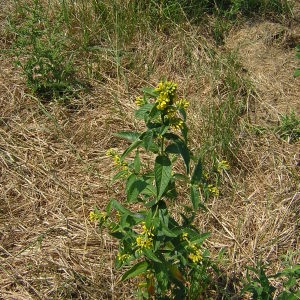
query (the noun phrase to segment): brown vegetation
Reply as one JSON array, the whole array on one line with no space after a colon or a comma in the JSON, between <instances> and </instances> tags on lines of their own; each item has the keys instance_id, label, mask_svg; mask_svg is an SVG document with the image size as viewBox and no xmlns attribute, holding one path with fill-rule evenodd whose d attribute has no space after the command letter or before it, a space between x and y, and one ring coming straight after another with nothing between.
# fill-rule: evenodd
<instances>
[{"instance_id":1,"label":"brown vegetation","mask_svg":"<svg viewBox=\"0 0 300 300\"><path fill-rule=\"evenodd\" d=\"M138 127L133 118L134 98L138 93L137 89L148 84L155 84L163 74L177 82L191 102L190 117L191 139L194 149L201 145L198 129L201 124L201 105L207 101L213 101L218 95L213 88L222 86L217 84L211 85L212 76L208 71L211 60L205 55L204 42L210 44L209 39L199 38L200 32L175 33L168 36L157 32L156 44L140 39L135 42L137 73L124 64L122 77L117 75L113 65L111 72L103 73L103 80L90 79L92 90L87 93L82 92L68 107L55 102L42 104L30 94L19 71L7 55L0 55L0 295L1 299L133 299L132 286L118 282L119 273L112 267L116 249L115 240L89 222L88 215L93 207L104 208L110 196L117 195L122 198L122 188L109 185L113 170L105 153L109 147L124 149L124 143L112 137L112 133L122 129ZM299 141L294 144L287 143L270 130L259 131L260 127L277 126L281 114L287 114L292 109L300 115L299 88L300 79L292 78L296 63L294 47L295 41L300 42L299 9L299 5L294 8L295 19L289 26L269 21L259 20L233 28L218 51L236 50L244 71L253 84L253 91L249 96L246 112L240 120L244 126L237 136L239 147L230 170L226 173L220 196L208 204L208 212L199 214L198 219L199 228L212 233L208 243L214 257L223 246L226 253L222 268L227 277L224 284L231 285L233 290L240 290L238 281L245 273L245 266L250 265L260 259L270 263L271 272L280 270L282 255L298 251L292 260L299 262L300 169L295 160L299 152ZM9 37L4 26L5 17L3 8L1 19L1 49L8 49ZM188 43L191 50L192 63L187 64L184 50ZM147 79L147 67L155 70ZM204 69L197 73L192 69L200 66Z\"/></svg>"}]
</instances>

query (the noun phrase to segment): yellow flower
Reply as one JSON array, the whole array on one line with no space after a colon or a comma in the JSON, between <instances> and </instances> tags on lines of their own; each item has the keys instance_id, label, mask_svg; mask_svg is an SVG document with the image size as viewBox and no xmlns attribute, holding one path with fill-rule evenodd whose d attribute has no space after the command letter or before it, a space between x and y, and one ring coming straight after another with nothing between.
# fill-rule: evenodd
<instances>
[{"instance_id":1,"label":"yellow flower","mask_svg":"<svg viewBox=\"0 0 300 300\"><path fill-rule=\"evenodd\" d=\"M164 110L170 101L170 99L169 99L167 94L163 93L161 93L157 98L156 100L157 106L156 106L158 110Z\"/></svg>"},{"instance_id":2,"label":"yellow flower","mask_svg":"<svg viewBox=\"0 0 300 300\"><path fill-rule=\"evenodd\" d=\"M153 233L154 227L147 228L145 222L142 222L141 224L141 228L142 230L139 236L136 237L136 243L138 247L138 250L136 251L141 252L142 250L143 249L149 249L153 247L153 238L151 238L155 235Z\"/></svg>"},{"instance_id":3,"label":"yellow flower","mask_svg":"<svg viewBox=\"0 0 300 300\"><path fill-rule=\"evenodd\" d=\"M89 213L89 218L91 222L95 222L99 220L99 218L97 214L93 211Z\"/></svg>"},{"instance_id":4,"label":"yellow flower","mask_svg":"<svg viewBox=\"0 0 300 300\"><path fill-rule=\"evenodd\" d=\"M183 124L184 124L182 119L180 118L175 118L177 117L170 119L170 125L173 129L178 130L182 128L183 128Z\"/></svg>"},{"instance_id":5,"label":"yellow flower","mask_svg":"<svg viewBox=\"0 0 300 300\"><path fill-rule=\"evenodd\" d=\"M146 227L145 222L143 222L141 223L142 227L142 233L140 234L145 235L152 237L150 236L154 236L155 235L151 232L154 230L154 226L153 226L149 228Z\"/></svg>"},{"instance_id":6,"label":"yellow flower","mask_svg":"<svg viewBox=\"0 0 300 300\"><path fill-rule=\"evenodd\" d=\"M228 170L230 168L229 163L225 160L223 160L219 162L218 165L217 169L218 173L222 173L223 170Z\"/></svg>"},{"instance_id":7,"label":"yellow flower","mask_svg":"<svg viewBox=\"0 0 300 300\"><path fill-rule=\"evenodd\" d=\"M119 155L116 154L112 156L112 158L114 162L114 163L116 166L120 166L122 163L121 164L121 159Z\"/></svg>"},{"instance_id":8,"label":"yellow flower","mask_svg":"<svg viewBox=\"0 0 300 300\"><path fill-rule=\"evenodd\" d=\"M177 84L172 81L165 81L163 82L159 82L156 88L155 87L155 91L166 94L168 96L174 97L176 93L177 85Z\"/></svg>"},{"instance_id":9,"label":"yellow flower","mask_svg":"<svg viewBox=\"0 0 300 300\"><path fill-rule=\"evenodd\" d=\"M189 102L185 99L182 99L178 100L175 104L177 108L181 108L185 110L188 108L189 104Z\"/></svg>"},{"instance_id":10,"label":"yellow flower","mask_svg":"<svg viewBox=\"0 0 300 300\"><path fill-rule=\"evenodd\" d=\"M213 195L217 196L218 198L219 192L219 191L217 187L212 185L213 184L209 184L208 187L209 192Z\"/></svg>"},{"instance_id":11,"label":"yellow flower","mask_svg":"<svg viewBox=\"0 0 300 300\"><path fill-rule=\"evenodd\" d=\"M182 234L180 239L182 240L180 241L188 241L188 233L184 233Z\"/></svg>"},{"instance_id":12,"label":"yellow flower","mask_svg":"<svg viewBox=\"0 0 300 300\"><path fill-rule=\"evenodd\" d=\"M138 251L141 251L143 249L148 249L152 248L153 244L153 242L152 238L148 238L148 237L143 235L139 235L136 239L136 243L139 249Z\"/></svg>"},{"instance_id":13,"label":"yellow flower","mask_svg":"<svg viewBox=\"0 0 300 300\"><path fill-rule=\"evenodd\" d=\"M173 100L176 96L176 94L177 84L171 81L163 81L165 82L160 82L155 89L155 91L159 92L159 94L156 100L158 110L163 110L168 106L166 105L171 105L173 104Z\"/></svg>"},{"instance_id":14,"label":"yellow flower","mask_svg":"<svg viewBox=\"0 0 300 300\"><path fill-rule=\"evenodd\" d=\"M130 255L125 253L126 254L123 254L119 252L118 251L117 257L120 262L124 262L126 260L130 257Z\"/></svg>"},{"instance_id":15,"label":"yellow flower","mask_svg":"<svg viewBox=\"0 0 300 300\"><path fill-rule=\"evenodd\" d=\"M171 106L172 107L168 107L166 113L166 117L170 119L174 118L176 116L177 110L175 107Z\"/></svg>"},{"instance_id":16,"label":"yellow flower","mask_svg":"<svg viewBox=\"0 0 300 300\"><path fill-rule=\"evenodd\" d=\"M208 172L204 172L203 175L203 176L207 181L209 178L209 173Z\"/></svg>"},{"instance_id":17,"label":"yellow flower","mask_svg":"<svg viewBox=\"0 0 300 300\"><path fill-rule=\"evenodd\" d=\"M136 97L135 104L140 107L141 106L145 104L145 102L143 98L139 96L140 97Z\"/></svg>"},{"instance_id":18,"label":"yellow flower","mask_svg":"<svg viewBox=\"0 0 300 300\"><path fill-rule=\"evenodd\" d=\"M106 220L108 217L107 213L105 212L100 212L100 215L101 219Z\"/></svg>"},{"instance_id":19,"label":"yellow flower","mask_svg":"<svg viewBox=\"0 0 300 300\"><path fill-rule=\"evenodd\" d=\"M128 163L121 160L121 158L114 149L111 148L106 151L106 156L111 156L114 163L117 167L119 167L124 171L129 171L128 168Z\"/></svg>"},{"instance_id":20,"label":"yellow flower","mask_svg":"<svg viewBox=\"0 0 300 300\"><path fill-rule=\"evenodd\" d=\"M106 151L106 156L112 156L116 154L115 150L111 148Z\"/></svg>"},{"instance_id":21,"label":"yellow flower","mask_svg":"<svg viewBox=\"0 0 300 300\"><path fill-rule=\"evenodd\" d=\"M200 250L201 249L196 249L198 250L195 250L188 255L188 257L191 261L192 259L192 262L197 263L202 261L202 254Z\"/></svg>"}]
</instances>

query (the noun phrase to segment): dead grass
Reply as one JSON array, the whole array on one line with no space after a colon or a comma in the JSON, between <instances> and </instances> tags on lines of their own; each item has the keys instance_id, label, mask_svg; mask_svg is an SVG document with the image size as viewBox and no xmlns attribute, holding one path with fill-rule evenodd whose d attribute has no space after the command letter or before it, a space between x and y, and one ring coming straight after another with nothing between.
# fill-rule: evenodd
<instances>
[{"instance_id":1,"label":"dead grass","mask_svg":"<svg viewBox=\"0 0 300 300\"><path fill-rule=\"evenodd\" d=\"M191 119L193 147L201 145L201 141L197 140L197 127L201 123L199 109L200 104L212 98L209 75L205 71L210 62L196 32L186 32L179 45L177 36L157 36L156 43L136 41L137 72L124 62L123 75L119 77L106 72L102 81L91 81L92 91L73 100L69 108L56 103L42 104L28 92L22 78L7 57L0 57L0 166L0 299L133 299L133 285L118 283L119 274L112 266L117 247L113 239L89 222L88 213L94 206L103 209L112 195L122 193L117 187L111 187L109 182L112 172L109 160L104 155L109 147L124 148L124 143L112 137L112 133L122 129L138 127L133 118L133 98L137 93L136 89L144 86L147 82L154 83L163 75L167 75L178 83L192 103ZM299 142L290 146L269 131L258 136L246 126L239 134L240 147L236 157L236 162L224 177L225 184L221 191L221 196L208 204L208 212L199 215L197 222L200 228L211 233L208 244L214 256L222 248L227 249L223 267L229 291L241 289L237 281L245 272L245 266L254 263L259 259L270 263L270 273L281 269L281 256L299 249L299 231L300 171L293 158L299 151ZM286 43L288 35L299 38L299 26L291 24L291 28L267 22L260 22L232 30L226 41L225 48L238 49L239 56L255 87L256 94L247 113L252 123L263 126L276 124L280 116L292 108L300 115L299 96L299 80L292 77L296 63L293 49ZM186 50L190 50L191 61L187 61ZM299 255L294 257L294 263L299 262ZM196 70L201 64L204 69Z\"/></svg>"}]
</instances>

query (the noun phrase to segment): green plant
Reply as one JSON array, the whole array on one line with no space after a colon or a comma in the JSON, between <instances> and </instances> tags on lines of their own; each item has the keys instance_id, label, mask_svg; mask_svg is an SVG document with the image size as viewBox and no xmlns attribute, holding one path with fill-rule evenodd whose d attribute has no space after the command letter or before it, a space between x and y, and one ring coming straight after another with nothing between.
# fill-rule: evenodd
<instances>
[{"instance_id":1,"label":"green plant","mask_svg":"<svg viewBox=\"0 0 300 300\"><path fill-rule=\"evenodd\" d=\"M42 5L40 1L33 0L31 5L27 6L16 0L16 13L21 17L11 20L11 29L15 35L15 40L13 46L13 52L16 56L16 63L22 70L26 78L27 84L32 90L36 94L44 99L50 99L72 93L79 87L79 82L74 79L74 68L72 62L72 55L68 54L66 50L66 39L61 29L61 16L53 16L52 20L47 13L47 8Z\"/></svg>"},{"instance_id":2,"label":"green plant","mask_svg":"<svg viewBox=\"0 0 300 300\"><path fill-rule=\"evenodd\" d=\"M296 115L294 111L293 111L288 115L283 115L282 114L281 119L279 124L275 130L278 135L283 139L285 139L290 143L296 142L300 137L300 117Z\"/></svg>"},{"instance_id":3,"label":"green plant","mask_svg":"<svg viewBox=\"0 0 300 300\"><path fill-rule=\"evenodd\" d=\"M136 102L139 107L135 113L136 118L144 120L147 129L143 132L119 132L116 136L131 141L131 145L119 156L115 150L110 149L107 154L112 157L118 171L113 180L126 179L125 189L127 204L132 210L124 206L115 199L111 199L104 213L96 210L90 214L91 220L98 220L100 224L109 229L111 235L120 240L116 263L117 268L130 265L130 269L123 274L122 280L138 277L139 286L139 298L145 299L198 299L200 294L205 294L211 283L211 272L214 266L204 245L209 233L200 233L193 223L198 207L205 209L204 203L200 200L219 193L217 187L208 181L208 176L203 171L202 161L194 157L188 147L188 128L186 124L186 110L188 106L188 100L177 98L177 85L170 81L159 82L156 88L145 88L143 97L138 97ZM225 161L220 161L216 172L220 173L229 166ZM135 150L135 156L130 155ZM178 213L178 204L180 208Z\"/></svg>"},{"instance_id":4,"label":"green plant","mask_svg":"<svg viewBox=\"0 0 300 300\"><path fill-rule=\"evenodd\" d=\"M295 300L300 299L300 266L299 264L297 265L289 265L282 271L277 273L274 277L277 278L282 278L283 291L278 294L277 300Z\"/></svg>"},{"instance_id":5,"label":"green plant","mask_svg":"<svg viewBox=\"0 0 300 300\"><path fill-rule=\"evenodd\" d=\"M256 267L248 267L247 273L246 275L247 283L244 287L242 291L242 293L249 292L252 294L252 299L255 300L269 300L273 299L273 295L276 289L274 286L272 286L269 280L270 277L267 276L265 272L265 266L261 263L259 262ZM257 276L253 277L250 277L249 272L250 271L251 271Z\"/></svg>"},{"instance_id":6,"label":"green plant","mask_svg":"<svg viewBox=\"0 0 300 300\"><path fill-rule=\"evenodd\" d=\"M246 104L251 98L254 91L252 85L243 72L242 66L235 52L224 55L211 54L213 62L210 66L212 91L211 95L212 99L202 104L200 108L201 112L201 125L197 130L199 134L201 142L201 151L207 159L204 161L209 162L213 157L218 158L220 155L228 160L233 160L239 148L239 145L237 137L240 131L240 123L241 117L246 113Z\"/></svg>"},{"instance_id":7,"label":"green plant","mask_svg":"<svg viewBox=\"0 0 300 300\"><path fill-rule=\"evenodd\" d=\"M265 267L260 261L256 267L248 267L247 275L246 276L247 282L242 290L242 293L250 292L253 300L266 300L270 299L285 300L295 300L299 299L300 295L299 285L300 273L300 265L287 265L282 271L277 273L274 275L266 275L265 271ZM280 292L271 284L269 279L276 279L281 281L282 288ZM255 277L250 277L249 270L255 274ZM275 299L274 297L277 291L277 295Z\"/></svg>"}]
</instances>

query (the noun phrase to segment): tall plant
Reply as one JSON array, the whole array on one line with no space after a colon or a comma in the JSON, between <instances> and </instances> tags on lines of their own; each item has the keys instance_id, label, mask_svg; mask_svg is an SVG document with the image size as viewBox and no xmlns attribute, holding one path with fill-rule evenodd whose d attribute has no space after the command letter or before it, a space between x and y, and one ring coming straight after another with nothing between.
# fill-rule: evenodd
<instances>
[{"instance_id":1,"label":"tall plant","mask_svg":"<svg viewBox=\"0 0 300 300\"><path fill-rule=\"evenodd\" d=\"M122 279L138 278L139 284L139 295L141 299L196 299L201 294L205 293L208 286L211 281L209 270L212 266L208 251L203 244L210 234L198 231L193 222L198 208L204 206L201 200L201 195L207 195L216 193L218 188L209 182L209 177L204 173L201 159L196 160L188 147L188 128L186 124L186 112L189 102L185 99L180 99L177 94L177 84L171 81L159 82L156 88L144 88L142 97L138 97L136 101L138 108L135 113L135 117L145 122L146 128L145 132L120 132L115 135L130 141L131 145L119 156L116 151L110 149L107 154L112 157L118 170L113 180L122 179L126 181L125 187L127 208L115 199L111 199L105 212L93 211L90 216L92 220L97 220L108 229L111 235L119 240L119 246L115 267L132 266L123 274ZM177 188L179 185L191 204L179 203ZM219 172L228 167L226 163L219 163ZM180 208L178 214L178 203Z\"/></svg>"}]
</instances>

